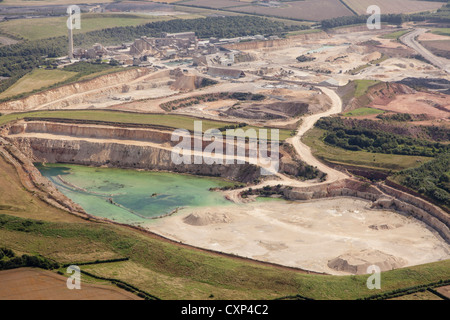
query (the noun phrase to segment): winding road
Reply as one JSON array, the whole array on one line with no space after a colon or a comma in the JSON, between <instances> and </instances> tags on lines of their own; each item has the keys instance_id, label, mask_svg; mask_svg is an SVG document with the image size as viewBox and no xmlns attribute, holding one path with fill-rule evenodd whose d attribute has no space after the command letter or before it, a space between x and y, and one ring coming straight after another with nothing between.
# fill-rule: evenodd
<instances>
[{"instance_id":1,"label":"winding road","mask_svg":"<svg viewBox=\"0 0 450 320\"><path fill-rule=\"evenodd\" d=\"M450 61L447 59L438 57L421 45L416 39L416 38L429 30L425 29L420 29L416 29L400 37L400 41L417 52L420 55L437 67L450 74Z\"/></svg>"},{"instance_id":2,"label":"winding road","mask_svg":"<svg viewBox=\"0 0 450 320\"><path fill-rule=\"evenodd\" d=\"M320 181L317 179L305 181L300 181L279 173L275 175L281 180L267 180L255 186L251 187L252 189L259 189L265 186L272 186L281 185L295 187L309 187L323 184L327 184L349 178L349 176L341 172L327 166L314 157L310 148L301 141L302 138L305 133L314 127L314 125L320 118L330 116L342 112L342 101L335 91L328 88L317 87L332 100L332 105L330 109L322 113L311 115L304 118L299 128L295 137L287 139L286 142L291 144L295 149L297 154L301 160L312 166L316 167L321 171L327 174L327 178L326 181ZM250 187L243 188L224 192L229 200L238 203L243 202L239 195L244 191L247 191Z\"/></svg>"}]
</instances>

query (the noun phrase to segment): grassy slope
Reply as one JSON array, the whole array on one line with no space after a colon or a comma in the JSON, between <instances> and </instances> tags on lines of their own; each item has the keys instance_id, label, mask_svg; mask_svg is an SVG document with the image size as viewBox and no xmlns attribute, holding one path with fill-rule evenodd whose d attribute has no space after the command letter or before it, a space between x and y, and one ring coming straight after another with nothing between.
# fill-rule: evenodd
<instances>
[{"instance_id":1,"label":"grassy slope","mask_svg":"<svg viewBox=\"0 0 450 320\"><path fill-rule=\"evenodd\" d=\"M39 200L26 190L20 182L17 174L13 166L10 164L0 155L0 214L4 214L13 215L18 217L29 218L42 219L55 222L82 222L83 220L70 215Z\"/></svg>"},{"instance_id":2,"label":"grassy slope","mask_svg":"<svg viewBox=\"0 0 450 320\"><path fill-rule=\"evenodd\" d=\"M95 70L85 72L72 72L61 70L55 70L35 69L23 77L12 86L2 93L0 95L0 99L4 99L6 101L25 98L29 96L43 91L84 80L89 80L112 73L120 72L126 70L120 66L113 67L102 63L103 68L99 68L97 73Z\"/></svg>"},{"instance_id":3,"label":"grassy slope","mask_svg":"<svg viewBox=\"0 0 450 320\"><path fill-rule=\"evenodd\" d=\"M386 154L374 153L363 151L351 151L328 145L324 143L321 139L325 131L315 128L306 133L303 139L303 142L310 146L315 156L321 159L334 163L352 165L380 170L389 171L389 170L396 171L402 170L408 168L417 167L426 162L432 160L431 158L416 156L410 156Z\"/></svg>"},{"instance_id":4,"label":"grassy slope","mask_svg":"<svg viewBox=\"0 0 450 320\"><path fill-rule=\"evenodd\" d=\"M395 32L383 35L381 38L385 39L389 39L398 40L400 37L409 32L409 30L400 30Z\"/></svg>"},{"instance_id":5,"label":"grassy slope","mask_svg":"<svg viewBox=\"0 0 450 320\"><path fill-rule=\"evenodd\" d=\"M39 224L33 223L29 226L24 226L20 220L6 216L0 216L3 225L0 229L0 239L3 244L20 252L39 254L63 262L83 262L101 256L131 257L129 261L107 264L84 266L83 269L102 276L117 278L138 286L142 289L163 299L207 299L212 294L215 299L267 299L298 294L318 299L353 299L375 294L366 288L367 276L331 276L309 275L204 253L193 249L180 247L125 228L111 225L88 223L47 223ZM450 278L450 260L382 273L382 292Z\"/></svg>"},{"instance_id":6,"label":"grassy slope","mask_svg":"<svg viewBox=\"0 0 450 320\"><path fill-rule=\"evenodd\" d=\"M26 75L5 91L0 94L0 99L4 99L7 98L24 93L29 92L51 86L57 83L65 81L77 74L73 72L69 72L61 70L52 70L36 69L30 73Z\"/></svg>"},{"instance_id":7,"label":"grassy slope","mask_svg":"<svg viewBox=\"0 0 450 320\"><path fill-rule=\"evenodd\" d=\"M360 108L353 110L343 114L347 117L352 116L363 116L375 114L381 114L385 112L381 110L373 108Z\"/></svg>"},{"instance_id":8,"label":"grassy slope","mask_svg":"<svg viewBox=\"0 0 450 320\"><path fill-rule=\"evenodd\" d=\"M356 98L360 97L365 94L370 87L380 82L381 81L373 80L355 80L356 85L356 89L354 95Z\"/></svg>"},{"instance_id":9,"label":"grassy slope","mask_svg":"<svg viewBox=\"0 0 450 320\"><path fill-rule=\"evenodd\" d=\"M20 113L5 115L0 117L0 126L10 121L20 119L27 117L63 118L67 119L105 121L125 123L142 124L165 126L175 129L179 128L194 131L194 120L202 120L202 128L204 131L212 128L220 128L233 123L214 121L215 120L198 119L191 117L180 115L148 114L128 113L113 111L78 110L76 111L73 110L69 111L44 111ZM280 140L284 140L291 136L291 130L280 130ZM244 130L251 128L260 129L255 127L245 127Z\"/></svg>"},{"instance_id":10,"label":"grassy slope","mask_svg":"<svg viewBox=\"0 0 450 320\"><path fill-rule=\"evenodd\" d=\"M181 18L184 19L194 19L204 17L200 14L190 14L176 15L156 16L134 13L82 13L81 18L81 30L74 30L74 34L86 33L92 31L115 27L136 26L159 21L163 21ZM67 35L67 25L66 27L67 17L49 17L51 18L28 19L26 21L22 19L6 21L0 23L0 33L11 35L15 37L23 38L27 40L36 40Z\"/></svg>"}]
</instances>

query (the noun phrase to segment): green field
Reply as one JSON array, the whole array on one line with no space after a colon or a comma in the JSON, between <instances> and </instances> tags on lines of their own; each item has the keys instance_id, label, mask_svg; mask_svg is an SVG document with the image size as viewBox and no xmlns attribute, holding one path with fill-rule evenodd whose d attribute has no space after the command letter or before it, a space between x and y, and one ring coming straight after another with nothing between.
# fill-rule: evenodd
<instances>
[{"instance_id":1,"label":"green field","mask_svg":"<svg viewBox=\"0 0 450 320\"><path fill-rule=\"evenodd\" d=\"M0 33L7 34L29 40L36 40L67 35L66 17L53 17L49 18L27 19L26 22L22 19L12 20L0 23ZM74 30L74 34L84 33L96 30L115 27L134 26L140 25L153 22L173 19L179 17L173 16L156 16L132 14L123 13L119 14L101 13L103 14L83 13L81 17L81 30ZM199 18L199 15L183 15L183 18Z\"/></svg>"},{"instance_id":2,"label":"green field","mask_svg":"<svg viewBox=\"0 0 450 320\"><path fill-rule=\"evenodd\" d=\"M302 30L290 32L285 36L289 37L299 35L305 34L318 33L323 31L320 29L311 29L309 30Z\"/></svg>"},{"instance_id":3,"label":"green field","mask_svg":"<svg viewBox=\"0 0 450 320\"><path fill-rule=\"evenodd\" d=\"M433 29L431 32L434 34L446 36L450 36L450 28L435 28L437 29Z\"/></svg>"},{"instance_id":4,"label":"green field","mask_svg":"<svg viewBox=\"0 0 450 320\"><path fill-rule=\"evenodd\" d=\"M98 276L117 279L125 281L162 299L271 299L300 294L313 299L353 299L370 296L375 293L366 288L367 276L332 276L310 275L219 256L180 246L125 228L104 223L52 222L39 222L0 214L0 240L3 245L19 253L38 254L61 263L80 263L104 259L115 259L128 256L129 261L81 266L82 269ZM450 278L450 260L402 269L382 273L382 290L377 290L377 294L401 288L430 283Z\"/></svg>"},{"instance_id":5,"label":"green field","mask_svg":"<svg viewBox=\"0 0 450 320\"><path fill-rule=\"evenodd\" d=\"M385 171L397 171L418 166L433 159L428 157L387 154L374 153L363 151L351 151L329 145L322 141L325 131L321 129L315 128L306 133L302 141L312 149L314 155L318 158L332 163L348 165Z\"/></svg>"},{"instance_id":6,"label":"green field","mask_svg":"<svg viewBox=\"0 0 450 320\"><path fill-rule=\"evenodd\" d=\"M57 83L64 82L77 74L75 72L71 72L60 70L52 70L36 69L22 78L12 86L5 91L0 94L0 99L3 99L19 95L23 93L30 92L51 86Z\"/></svg>"},{"instance_id":7,"label":"green field","mask_svg":"<svg viewBox=\"0 0 450 320\"><path fill-rule=\"evenodd\" d=\"M52 222L38 222L0 214L0 240L3 245L19 253L38 254L61 263L80 263L104 259L130 258L129 261L81 266L82 269L98 276L118 279L125 281L162 299L271 299L300 294L313 299L353 299L371 296L375 293L366 287L367 276L332 276L310 275L211 254L173 244L152 236L148 236L130 229L104 223ZM377 294L401 288L430 283L450 278L450 260L402 269L382 273L382 290L377 290Z\"/></svg>"},{"instance_id":8,"label":"green field","mask_svg":"<svg viewBox=\"0 0 450 320\"><path fill-rule=\"evenodd\" d=\"M372 108L360 108L344 113L344 116L348 117L353 116L363 116L375 114L381 114L385 112L383 111L378 109Z\"/></svg>"},{"instance_id":9,"label":"green field","mask_svg":"<svg viewBox=\"0 0 450 320\"><path fill-rule=\"evenodd\" d=\"M356 87L354 96L357 97L363 96L367 91L370 87L380 82L381 81L375 80L355 80Z\"/></svg>"},{"instance_id":10,"label":"green field","mask_svg":"<svg viewBox=\"0 0 450 320\"><path fill-rule=\"evenodd\" d=\"M409 30L401 30L399 31L398 31L381 36L382 39L389 39L398 40L400 37L409 32Z\"/></svg>"},{"instance_id":11,"label":"green field","mask_svg":"<svg viewBox=\"0 0 450 320\"><path fill-rule=\"evenodd\" d=\"M65 110L63 111L43 111L19 113L4 115L0 117L0 126L11 121L27 117L34 118L57 118L79 120L104 121L113 122L139 124L154 125L167 127L173 129L184 129L194 131L194 120L202 120L202 128L204 131L215 128L219 129L234 123L195 118L181 115L161 114L150 114L130 113L114 111L94 110ZM291 136L291 130L279 129L279 136L280 140L285 140ZM254 129L258 132L259 127L246 126L243 130Z\"/></svg>"},{"instance_id":12,"label":"green field","mask_svg":"<svg viewBox=\"0 0 450 320\"><path fill-rule=\"evenodd\" d=\"M88 80L101 76L112 73L123 71L123 67L113 67L108 64L86 64L89 66L78 70L75 63L66 69L35 69L24 76L18 81L4 92L0 93L0 100L10 100L24 98L30 95L56 87L72 83L79 81Z\"/></svg>"}]
</instances>

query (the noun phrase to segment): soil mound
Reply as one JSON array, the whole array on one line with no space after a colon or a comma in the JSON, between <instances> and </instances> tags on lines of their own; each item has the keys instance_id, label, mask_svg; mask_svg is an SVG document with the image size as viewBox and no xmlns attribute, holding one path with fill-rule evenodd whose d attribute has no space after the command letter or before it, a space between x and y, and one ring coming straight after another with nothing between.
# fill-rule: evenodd
<instances>
[{"instance_id":1,"label":"soil mound","mask_svg":"<svg viewBox=\"0 0 450 320\"><path fill-rule=\"evenodd\" d=\"M381 56L382 56L380 52L374 52L370 54L363 58L363 61L366 62L370 62L381 58Z\"/></svg>"},{"instance_id":2,"label":"soil mound","mask_svg":"<svg viewBox=\"0 0 450 320\"><path fill-rule=\"evenodd\" d=\"M327 266L335 270L347 272L353 274L366 274L368 266L374 265L378 266L382 271L386 271L402 267L408 263L404 260L377 250L363 250L358 252L349 252L329 261Z\"/></svg>"},{"instance_id":3,"label":"soil mound","mask_svg":"<svg viewBox=\"0 0 450 320\"><path fill-rule=\"evenodd\" d=\"M205 86L205 78L195 76L191 75L183 75L185 74L178 76L176 80L171 84L171 89L174 90L184 92L189 92L202 87Z\"/></svg>"},{"instance_id":4,"label":"soil mound","mask_svg":"<svg viewBox=\"0 0 450 320\"><path fill-rule=\"evenodd\" d=\"M235 107L231 108L225 112L226 115L241 118L263 120L269 120L294 118L304 114L308 112L309 104L299 101L295 102L280 102L269 104L256 104L249 106L248 105L239 107Z\"/></svg>"},{"instance_id":5,"label":"soil mound","mask_svg":"<svg viewBox=\"0 0 450 320\"><path fill-rule=\"evenodd\" d=\"M184 223L195 226L204 226L214 224L225 223L229 223L233 220L226 214L220 214L208 212L204 212L200 213L193 213L189 215L183 219Z\"/></svg>"}]
</instances>

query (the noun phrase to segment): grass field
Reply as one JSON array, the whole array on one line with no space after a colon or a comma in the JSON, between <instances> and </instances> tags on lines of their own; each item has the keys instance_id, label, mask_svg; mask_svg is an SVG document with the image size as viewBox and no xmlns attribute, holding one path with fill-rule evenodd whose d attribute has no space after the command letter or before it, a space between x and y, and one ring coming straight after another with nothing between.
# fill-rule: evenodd
<instances>
[{"instance_id":1,"label":"grass field","mask_svg":"<svg viewBox=\"0 0 450 320\"><path fill-rule=\"evenodd\" d=\"M299 35L306 34L308 34L322 32L322 30L320 29L313 29L309 30L303 30L295 31L291 32L286 35L287 37Z\"/></svg>"},{"instance_id":2,"label":"grass field","mask_svg":"<svg viewBox=\"0 0 450 320\"><path fill-rule=\"evenodd\" d=\"M375 114L381 114L385 112L383 111L378 109L372 108L360 108L344 113L344 116L350 117L353 116L363 116Z\"/></svg>"},{"instance_id":3,"label":"grass field","mask_svg":"<svg viewBox=\"0 0 450 320\"><path fill-rule=\"evenodd\" d=\"M2 244L19 252L41 254L46 257L68 263L74 262L93 261L97 256L113 252L116 256L129 257L130 261L85 266L81 269L96 275L123 280L162 299L269 299L298 294L317 299L352 299L374 295L366 286L367 276L332 276L310 275L224 257L178 246L126 228L107 224L79 223L57 223L28 221L0 214L0 240ZM376 291L379 293L420 284L425 284L450 278L450 260L382 273L382 290Z\"/></svg>"},{"instance_id":4,"label":"grass field","mask_svg":"<svg viewBox=\"0 0 450 320\"><path fill-rule=\"evenodd\" d=\"M424 292L419 292L412 294L399 297L390 299L391 300L443 300L443 299L439 297L428 291L422 291Z\"/></svg>"},{"instance_id":5,"label":"grass field","mask_svg":"<svg viewBox=\"0 0 450 320\"><path fill-rule=\"evenodd\" d=\"M354 95L355 97L359 97L365 94L370 87L380 82L381 81L375 80L355 80L356 86L355 94Z\"/></svg>"},{"instance_id":6,"label":"grass field","mask_svg":"<svg viewBox=\"0 0 450 320\"><path fill-rule=\"evenodd\" d=\"M123 71L123 67L117 66L118 67L113 67L108 64L92 65L90 69L81 71L69 71L54 69L50 70L42 69L35 69L23 77L12 86L0 94L0 100L10 100L24 98L30 95L56 87L80 81L93 79L94 78L108 74Z\"/></svg>"},{"instance_id":7,"label":"grass field","mask_svg":"<svg viewBox=\"0 0 450 320\"><path fill-rule=\"evenodd\" d=\"M385 39L389 39L398 40L400 37L409 32L408 30L402 30L398 31L381 36L381 38Z\"/></svg>"},{"instance_id":8,"label":"grass field","mask_svg":"<svg viewBox=\"0 0 450 320\"><path fill-rule=\"evenodd\" d=\"M76 72L69 72L61 70L52 70L36 69L23 77L12 86L5 91L0 94L0 99L3 99L21 94L27 92L31 92L35 90L42 89L67 80L76 75Z\"/></svg>"},{"instance_id":9,"label":"grass field","mask_svg":"<svg viewBox=\"0 0 450 320\"><path fill-rule=\"evenodd\" d=\"M22 19L8 21L0 23L0 33L8 34L16 37L20 37L29 40L36 40L67 35L66 17L53 17L49 18L27 19L26 22ZM177 16L158 16L131 14L112 14L108 13L100 14L83 13L81 17L81 30L74 30L74 34L84 33L107 28L129 26L135 26L153 22L173 19ZM197 15L183 15L183 18L197 18L202 17Z\"/></svg>"},{"instance_id":10,"label":"grass field","mask_svg":"<svg viewBox=\"0 0 450 320\"><path fill-rule=\"evenodd\" d=\"M432 33L439 35L448 36L450 36L450 28L437 28L432 30Z\"/></svg>"},{"instance_id":11,"label":"grass field","mask_svg":"<svg viewBox=\"0 0 450 320\"><path fill-rule=\"evenodd\" d=\"M5 161L0 154L0 214L6 214L19 217L41 219L56 222L80 222L84 221L55 208L39 200L25 189L20 182L14 167Z\"/></svg>"},{"instance_id":12,"label":"grass field","mask_svg":"<svg viewBox=\"0 0 450 320\"><path fill-rule=\"evenodd\" d=\"M306 133L302 141L312 149L314 155L319 158L332 163L349 165L385 171L398 171L409 168L417 167L426 162L432 160L432 158L417 156L410 156L387 154L373 153L362 151L351 151L329 145L323 142L321 138L324 134L324 130L314 128Z\"/></svg>"},{"instance_id":13,"label":"grass field","mask_svg":"<svg viewBox=\"0 0 450 320\"><path fill-rule=\"evenodd\" d=\"M114 111L78 110L64 111L43 111L19 113L4 115L0 117L0 126L12 120L22 119L26 117L75 119L80 120L103 121L125 123L142 124L164 126L174 129L186 129L192 131L194 130L194 120L202 120L202 127L204 131L214 128L221 128L227 125L234 124L230 122L225 122L203 119L198 119L191 117L181 115L149 114L129 113ZM291 130L279 129L280 140L285 140L291 136ZM257 130L262 128L249 126L244 128L244 131L252 128ZM269 136L270 139L270 131Z\"/></svg>"}]
</instances>

